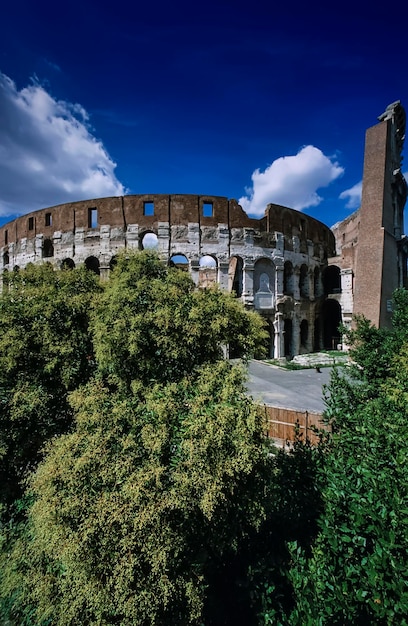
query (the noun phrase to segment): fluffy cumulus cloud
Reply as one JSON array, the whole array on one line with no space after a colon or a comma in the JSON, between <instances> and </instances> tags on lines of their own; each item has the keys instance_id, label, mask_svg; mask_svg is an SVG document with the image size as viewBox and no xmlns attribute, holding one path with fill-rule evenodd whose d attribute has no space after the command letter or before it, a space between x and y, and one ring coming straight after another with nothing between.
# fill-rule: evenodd
<instances>
[{"instance_id":1,"label":"fluffy cumulus cloud","mask_svg":"<svg viewBox=\"0 0 408 626\"><path fill-rule=\"evenodd\" d=\"M252 173L252 187L246 190L247 195L241 198L239 202L246 212L255 216L262 216L268 203L278 204L299 210L318 205L323 199L318 195L317 190L327 186L344 173L344 169L335 161L328 157L319 149L311 145L303 147L296 155L278 158L262 172L258 169Z\"/></svg>"},{"instance_id":2,"label":"fluffy cumulus cloud","mask_svg":"<svg viewBox=\"0 0 408 626\"><path fill-rule=\"evenodd\" d=\"M361 202L362 186L362 180L350 188L342 192L338 197L342 200L346 200L346 208L353 209L359 208Z\"/></svg>"},{"instance_id":3,"label":"fluffy cumulus cloud","mask_svg":"<svg viewBox=\"0 0 408 626\"><path fill-rule=\"evenodd\" d=\"M87 113L80 105L54 99L41 85L35 82L19 91L12 80L0 71L0 215L15 215L65 202L96 197L122 195L126 191L114 174L116 165L109 156L102 143L93 136L89 127Z\"/></svg>"}]
</instances>

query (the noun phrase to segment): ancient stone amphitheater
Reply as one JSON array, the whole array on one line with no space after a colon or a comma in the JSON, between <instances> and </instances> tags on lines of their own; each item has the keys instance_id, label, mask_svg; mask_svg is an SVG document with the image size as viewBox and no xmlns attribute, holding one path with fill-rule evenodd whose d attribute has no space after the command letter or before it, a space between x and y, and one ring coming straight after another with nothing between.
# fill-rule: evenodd
<instances>
[{"instance_id":1,"label":"ancient stone amphitheater","mask_svg":"<svg viewBox=\"0 0 408 626\"><path fill-rule=\"evenodd\" d=\"M163 261L187 269L196 283L204 287L216 282L266 318L269 330L269 353L271 357L281 358L338 346L342 342L338 329L340 322L350 323L353 312L368 312L368 317L377 325L389 323L392 290L406 282L407 247L403 230L403 209L406 197L406 184L400 170L405 113L399 102L389 106L377 125L367 130L362 205L359 211L331 229L315 219L295 210L274 204L268 204L261 219L250 219L236 201L217 196L175 195L134 195L96 199L60 205L25 214L0 228L0 278L29 264L49 262L60 268L72 268L82 263L105 279L113 265L118 251L125 249L156 248Z\"/></svg>"},{"instance_id":2,"label":"ancient stone amphitheater","mask_svg":"<svg viewBox=\"0 0 408 626\"><path fill-rule=\"evenodd\" d=\"M24 267L29 263L50 262L59 268L70 268L82 264L106 278L118 252L123 249L139 249L155 247L163 260L188 269L197 285L205 286L217 281L223 289L234 292L249 307L253 307L268 319L271 337L270 354L276 357L287 356L320 348L325 343L323 318L324 312L324 294L323 275L328 259L335 251L334 235L327 226L297 211L270 204L261 220L249 218L236 201L224 197L183 195L139 195L98 199L61 205L37 211L18 218L0 229L0 240L2 247L2 273Z\"/></svg>"}]
</instances>

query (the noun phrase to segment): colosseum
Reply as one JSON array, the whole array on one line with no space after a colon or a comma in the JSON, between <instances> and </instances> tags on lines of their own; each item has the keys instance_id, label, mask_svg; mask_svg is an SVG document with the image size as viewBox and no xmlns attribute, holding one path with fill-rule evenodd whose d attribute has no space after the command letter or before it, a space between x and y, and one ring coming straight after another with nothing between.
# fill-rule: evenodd
<instances>
[{"instance_id":1,"label":"colosseum","mask_svg":"<svg viewBox=\"0 0 408 626\"><path fill-rule=\"evenodd\" d=\"M401 173L401 153L405 129L405 111L398 101L389 106L377 125L367 130L361 209L332 229L315 219L295 210L275 204L268 204L261 219L250 218L235 200L217 196L175 195L132 195L74 202L35 211L18 218L0 228L1 277L30 263L50 262L60 268L71 268L82 264L106 279L118 253L122 249L156 248L163 261L187 269L198 286L206 286L215 282L241 299L246 307L256 310L266 319L269 331L269 355L274 358L290 358L295 355L341 346L339 322L350 323L353 313L363 313L377 325L388 325L391 314L392 291L406 282L407 247L403 230L403 210L407 193L407 185Z\"/></svg>"}]
</instances>

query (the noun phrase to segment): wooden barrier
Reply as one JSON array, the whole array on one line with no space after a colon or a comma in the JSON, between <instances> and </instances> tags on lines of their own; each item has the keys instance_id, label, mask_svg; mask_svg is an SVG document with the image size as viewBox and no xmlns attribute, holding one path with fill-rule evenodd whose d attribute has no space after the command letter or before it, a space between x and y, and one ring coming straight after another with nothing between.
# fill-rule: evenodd
<instances>
[{"instance_id":1,"label":"wooden barrier","mask_svg":"<svg viewBox=\"0 0 408 626\"><path fill-rule=\"evenodd\" d=\"M267 436L275 441L276 445L286 446L295 440L295 428L297 424L304 441L309 440L312 444L317 443L318 438L314 430L316 428L329 430L329 426L322 421L322 415L306 411L300 411L264 405L265 414L267 421Z\"/></svg>"}]
</instances>

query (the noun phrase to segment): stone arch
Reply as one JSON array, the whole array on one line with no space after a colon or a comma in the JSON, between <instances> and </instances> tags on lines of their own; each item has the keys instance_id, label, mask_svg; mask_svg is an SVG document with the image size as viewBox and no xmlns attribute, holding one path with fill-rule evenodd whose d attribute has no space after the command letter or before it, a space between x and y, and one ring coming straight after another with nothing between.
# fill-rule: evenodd
<instances>
[{"instance_id":1,"label":"stone arch","mask_svg":"<svg viewBox=\"0 0 408 626\"><path fill-rule=\"evenodd\" d=\"M203 287L207 287L216 283L217 282L218 264L216 257L209 255L203 255L199 260L199 286Z\"/></svg>"},{"instance_id":2,"label":"stone arch","mask_svg":"<svg viewBox=\"0 0 408 626\"><path fill-rule=\"evenodd\" d=\"M292 358L294 354L293 349L293 324L292 319L286 318L284 321L284 357Z\"/></svg>"},{"instance_id":3,"label":"stone arch","mask_svg":"<svg viewBox=\"0 0 408 626\"><path fill-rule=\"evenodd\" d=\"M8 251L5 251L3 255L3 267L9 265L9 262L10 260Z\"/></svg>"},{"instance_id":4,"label":"stone arch","mask_svg":"<svg viewBox=\"0 0 408 626\"><path fill-rule=\"evenodd\" d=\"M253 281L254 293L264 290L275 291L275 266L271 260L267 258L258 258L254 265L254 272Z\"/></svg>"},{"instance_id":5,"label":"stone arch","mask_svg":"<svg viewBox=\"0 0 408 626\"><path fill-rule=\"evenodd\" d=\"M244 265L243 260L240 256L232 256L229 263L228 282L228 292L234 292L237 297L241 297L243 292L243 269Z\"/></svg>"},{"instance_id":6,"label":"stone arch","mask_svg":"<svg viewBox=\"0 0 408 626\"><path fill-rule=\"evenodd\" d=\"M158 249L158 238L157 234L153 231L145 231L140 234L140 243L139 247L143 250L148 249L154 250Z\"/></svg>"},{"instance_id":7,"label":"stone arch","mask_svg":"<svg viewBox=\"0 0 408 626\"><path fill-rule=\"evenodd\" d=\"M266 258L262 258L257 260L254 266L254 304L256 309L261 310L270 310L274 308L275 284L275 267L271 260Z\"/></svg>"},{"instance_id":8,"label":"stone arch","mask_svg":"<svg viewBox=\"0 0 408 626\"><path fill-rule=\"evenodd\" d=\"M53 240L46 238L48 239L44 239L43 243L42 254L43 258L50 258L54 256L54 247L52 241Z\"/></svg>"},{"instance_id":9,"label":"stone arch","mask_svg":"<svg viewBox=\"0 0 408 626\"><path fill-rule=\"evenodd\" d=\"M189 269L189 262L187 258L184 254L178 253L172 255L171 256L168 263L169 267L173 267L184 271L188 271Z\"/></svg>"},{"instance_id":10,"label":"stone arch","mask_svg":"<svg viewBox=\"0 0 408 626\"><path fill-rule=\"evenodd\" d=\"M299 289L300 297L303 298L309 298L309 279L308 268L306 264L302 264L300 268L299 279Z\"/></svg>"},{"instance_id":11,"label":"stone arch","mask_svg":"<svg viewBox=\"0 0 408 626\"><path fill-rule=\"evenodd\" d=\"M85 267L89 270L93 272L98 275L100 275L100 263L98 259L94 256L89 256L85 261Z\"/></svg>"},{"instance_id":12,"label":"stone arch","mask_svg":"<svg viewBox=\"0 0 408 626\"><path fill-rule=\"evenodd\" d=\"M309 339L309 324L306 318L301 321L300 328L300 344L302 351L307 351L308 347Z\"/></svg>"},{"instance_id":13,"label":"stone arch","mask_svg":"<svg viewBox=\"0 0 408 626\"><path fill-rule=\"evenodd\" d=\"M339 329L342 320L341 307L337 300L331 299L327 299L324 304L323 311L323 344L325 349L336 349L338 344L341 342L341 335Z\"/></svg>"},{"instance_id":14,"label":"stone arch","mask_svg":"<svg viewBox=\"0 0 408 626\"><path fill-rule=\"evenodd\" d=\"M326 267L324 271L323 278L324 294L326 295L330 294L341 293L341 281L340 268L335 265L331 265Z\"/></svg>"},{"instance_id":15,"label":"stone arch","mask_svg":"<svg viewBox=\"0 0 408 626\"><path fill-rule=\"evenodd\" d=\"M75 268L75 262L70 258L64 258L60 265L61 270L62 269L66 269L71 270Z\"/></svg>"},{"instance_id":16,"label":"stone arch","mask_svg":"<svg viewBox=\"0 0 408 626\"><path fill-rule=\"evenodd\" d=\"M293 296L294 294L294 286L295 276L293 266L289 260L284 263L284 280L283 291L284 295L288 295Z\"/></svg>"},{"instance_id":17,"label":"stone arch","mask_svg":"<svg viewBox=\"0 0 408 626\"><path fill-rule=\"evenodd\" d=\"M203 255L199 260L199 267L203 269L207 268L211 268L212 269L217 268L218 264L216 257L215 257L211 255Z\"/></svg>"}]
</instances>

